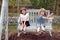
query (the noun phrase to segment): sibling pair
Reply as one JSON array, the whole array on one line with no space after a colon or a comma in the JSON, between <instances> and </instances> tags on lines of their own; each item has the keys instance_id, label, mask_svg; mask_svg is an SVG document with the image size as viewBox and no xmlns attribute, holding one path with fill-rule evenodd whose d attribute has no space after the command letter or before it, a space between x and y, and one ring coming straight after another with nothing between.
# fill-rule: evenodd
<instances>
[{"instance_id":1,"label":"sibling pair","mask_svg":"<svg viewBox=\"0 0 60 40\"><path fill-rule=\"evenodd\" d=\"M52 12L49 16L48 14L44 8L41 8L39 11L39 15L37 21L37 32L39 32L41 30L45 31L45 26L44 28L45 24L45 20L52 20L53 18L52 17L53 13ZM22 7L24 8L21 8L20 13L20 20L22 25L21 26L21 30L25 31L27 26L30 26L29 19L29 13L26 12L26 8Z\"/></svg>"}]
</instances>

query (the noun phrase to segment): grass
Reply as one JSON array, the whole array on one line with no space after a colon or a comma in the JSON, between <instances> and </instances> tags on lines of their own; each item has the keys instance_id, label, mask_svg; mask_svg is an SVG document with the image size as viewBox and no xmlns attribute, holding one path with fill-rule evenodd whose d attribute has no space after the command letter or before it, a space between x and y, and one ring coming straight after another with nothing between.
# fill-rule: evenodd
<instances>
[{"instance_id":1,"label":"grass","mask_svg":"<svg viewBox=\"0 0 60 40\"><path fill-rule=\"evenodd\" d=\"M53 29L60 29L60 24L55 23L51 26L53 26Z\"/></svg>"},{"instance_id":2,"label":"grass","mask_svg":"<svg viewBox=\"0 0 60 40\"><path fill-rule=\"evenodd\" d=\"M13 32L13 31L17 30L17 26L19 25L15 24L11 24L13 25L8 25L8 32ZM5 26L4 29L1 31L5 32Z\"/></svg>"},{"instance_id":3,"label":"grass","mask_svg":"<svg viewBox=\"0 0 60 40\"><path fill-rule=\"evenodd\" d=\"M9 32L16 30L17 30L17 26L19 25L16 24L11 24L13 25L9 25L8 29L8 33Z\"/></svg>"},{"instance_id":4,"label":"grass","mask_svg":"<svg viewBox=\"0 0 60 40\"><path fill-rule=\"evenodd\" d=\"M9 25L8 29L9 27L8 32L13 32L11 31L17 30L17 26L19 25L16 24L11 24L13 25ZM58 29L56 30L60 29L60 24L53 23L55 24L51 25L53 26L53 29Z\"/></svg>"}]
</instances>

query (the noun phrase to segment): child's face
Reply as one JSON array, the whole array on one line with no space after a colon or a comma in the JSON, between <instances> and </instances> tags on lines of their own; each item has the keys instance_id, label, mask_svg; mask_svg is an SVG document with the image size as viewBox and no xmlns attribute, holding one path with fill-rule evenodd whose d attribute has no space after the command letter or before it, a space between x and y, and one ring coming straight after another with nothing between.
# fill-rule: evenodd
<instances>
[{"instance_id":1,"label":"child's face","mask_svg":"<svg viewBox=\"0 0 60 40\"><path fill-rule=\"evenodd\" d=\"M22 12L25 16L26 12L25 9L24 11L23 9Z\"/></svg>"},{"instance_id":2,"label":"child's face","mask_svg":"<svg viewBox=\"0 0 60 40\"><path fill-rule=\"evenodd\" d=\"M42 10L41 14L44 15L44 12Z\"/></svg>"}]
</instances>

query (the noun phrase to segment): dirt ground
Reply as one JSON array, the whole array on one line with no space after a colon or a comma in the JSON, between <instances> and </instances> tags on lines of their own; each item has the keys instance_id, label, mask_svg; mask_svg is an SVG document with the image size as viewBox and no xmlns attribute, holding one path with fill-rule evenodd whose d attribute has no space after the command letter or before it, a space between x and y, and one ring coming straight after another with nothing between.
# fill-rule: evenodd
<instances>
[{"instance_id":1,"label":"dirt ground","mask_svg":"<svg viewBox=\"0 0 60 40\"><path fill-rule=\"evenodd\" d=\"M21 34L18 38L17 33L11 34L9 38L9 40L60 40L60 32L52 32L53 36L51 37L48 32L38 33L38 36L37 33L33 32L29 32L25 33L21 33Z\"/></svg>"},{"instance_id":2,"label":"dirt ground","mask_svg":"<svg viewBox=\"0 0 60 40\"><path fill-rule=\"evenodd\" d=\"M11 40L60 40L60 31L58 32L56 31L51 33L54 35L51 37L48 32L39 33L41 32L37 33L35 32L31 32L21 33L21 34L18 38L17 33L18 32L13 32L10 34L8 39ZM4 36L3 38L4 34L3 33L2 40L4 40ZM38 35L37 36L37 34L38 34Z\"/></svg>"}]
</instances>

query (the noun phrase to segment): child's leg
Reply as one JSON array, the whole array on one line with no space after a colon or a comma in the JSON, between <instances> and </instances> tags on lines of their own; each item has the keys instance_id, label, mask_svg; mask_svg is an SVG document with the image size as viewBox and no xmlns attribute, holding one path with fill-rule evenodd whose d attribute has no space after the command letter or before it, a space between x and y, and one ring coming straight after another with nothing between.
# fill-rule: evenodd
<instances>
[{"instance_id":1,"label":"child's leg","mask_svg":"<svg viewBox=\"0 0 60 40\"><path fill-rule=\"evenodd\" d=\"M22 31L24 27L24 24L22 22L21 29Z\"/></svg>"},{"instance_id":2,"label":"child's leg","mask_svg":"<svg viewBox=\"0 0 60 40\"><path fill-rule=\"evenodd\" d=\"M40 31L40 27L38 27L37 30L38 33Z\"/></svg>"},{"instance_id":3,"label":"child's leg","mask_svg":"<svg viewBox=\"0 0 60 40\"><path fill-rule=\"evenodd\" d=\"M23 28L24 32L26 29L26 25L24 25L24 30Z\"/></svg>"},{"instance_id":4,"label":"child's leg","mask_svg":"<svg viewBox=\"0 0 60 40\"><path fill-rule=\"evenodd\" d=\"M23 30L25 31L26 29L26 25L24 21L24 25L23 28L24 26Z\"/></svg>"},{"instance_id":5,"label":"child's leg","mask_svg":"<svg viewBox=\"0 0 60 40\"><path fill-rule=\"evenodd\" d=\"M48 30L50 35L51 37L52 35L52 34L51 30Z\"/></svg>"},{"instance_id":6,"label":"child's leg","mask_svg":"<svg viewBox=\"0 0 60 40\"><path fill-rule=\"evenodd\" d=\"M41 26L41 30L45 31L45 28L42 24Z\"/></svg>"},{"instance_id":7,"label":"child's leg","mask_svg":"<svg viewBox=\"0 0 60 40\"><path fill-rule=\"evenodd\" d=\"M37 32L41 31L40 30L40 26L41 25L37 24L38 28L37 26Z\"/></svg>"}]
</instances>

